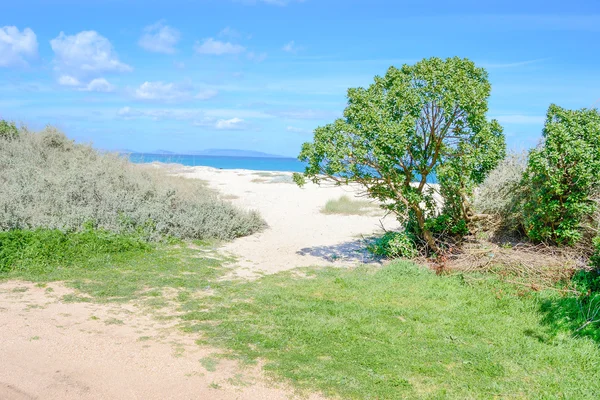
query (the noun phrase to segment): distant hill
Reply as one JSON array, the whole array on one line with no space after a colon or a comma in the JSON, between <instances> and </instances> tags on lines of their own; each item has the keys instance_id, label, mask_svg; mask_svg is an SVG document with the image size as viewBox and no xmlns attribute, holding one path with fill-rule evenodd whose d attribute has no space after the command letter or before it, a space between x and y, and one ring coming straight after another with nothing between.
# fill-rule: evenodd
<instances>
[{"instance_id":1,"label":"distant hill","mask_svg":"<svg viewBox=\"0 0 600 400\"><path fill-rule=\"evenodd\" d=\"M154 154L169 155L174 155L178 154L178 153L170 151L159 149L151 152L150 153L150 154Z\"/></svg>"},{"instance_id":2,"label":"distant hill","mask_svg":"<svg viewBox=\"0 0 600 400\"><path fill-rule=\"evenodd\" d=\"M189 152L189 154L197 155L216 156L246 157L261 157L280 158L284 156L255 151L248 150L230 149L208 149L200 151Z\"/></svg>"}]
</instances>

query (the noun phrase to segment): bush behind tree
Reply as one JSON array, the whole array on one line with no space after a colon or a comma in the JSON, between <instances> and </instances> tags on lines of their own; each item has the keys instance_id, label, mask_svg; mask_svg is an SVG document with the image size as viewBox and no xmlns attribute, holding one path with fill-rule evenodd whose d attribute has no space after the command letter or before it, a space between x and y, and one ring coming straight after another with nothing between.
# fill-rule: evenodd
<instances>
[{"instance_id":1,"label":"bush behind tree","mask_svg":"<svg viewBox=\"0 0 600 400\"><path fill-rule=\"evenodd\" d=\"M227 240L253 233L265 226L264 221L254 212L243 211L219 199L216 193L206 187L198 180L169 176L157 169L135 165L115 154L101 154L88 145L76 144L56 129L49 127L36 134L23 129L12 140L0 139L0 231L43 228L76 231L89 224L98 229L124 234L137 233L151 240L157 240L170 236L178 238L206 239L210 238Z\"/></svg>"},{"instance_id":2,"label":"bush behind tree","mask_svg":"<svg viewBox=\"0 0 600 400\"><path fill-rule=\"evenodd\" d=\"M527 152L509 152L503 160L498 165L477 188L474 203L474 207L478 212L495 216L501 220L501 230L507 233L512 234L522 232L522 213L523 189L521 185L524 172L527 166Z\"/></svg>"},{"instance_id":3,"label":"bush behind tree","mask_svg":"<svg viewBox=\"0 0 600 400\"><path fill-rule=\"evenodd\" d=\"M600 113L594 109L568 110L553 104L548 109L542 145L529 153L528 164L523 176L522 187L526 194L522 212L524 229L528 237L535 241L561 245L574 245L583 237L586 220L592 216L597 206L591 197L597 187L600 174Z\"/></svg>"}]
</instances>

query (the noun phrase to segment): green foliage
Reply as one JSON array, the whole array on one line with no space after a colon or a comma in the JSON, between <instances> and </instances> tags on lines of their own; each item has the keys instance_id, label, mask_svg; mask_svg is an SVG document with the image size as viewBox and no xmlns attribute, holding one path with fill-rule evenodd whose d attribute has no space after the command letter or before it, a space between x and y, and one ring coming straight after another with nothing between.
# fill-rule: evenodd
<instances>
[{"instance_id":1,"label":"green foliage","mask_svg":"<svg viewBox=\"0 0 600 400\"><path fill-rule=\"evenodd\" d=\"M425 241L436 252L439 245L425 226L425 219L436 215L434 192L426 184L435 174L440 182L446 210L454 219L468 221L471 216L469 202L474 186L482 182L486 175L504 155L504 137L498 122L486 120L487 102L491 89L486 71L467 59L451 58L445 60L430 58L412 65L404 65L399 69L391 67L384 77L375 77L374 83L367 88L353 88L348 90L348 102L343 118L316 129L313 142L304 144L298 159L308 163L304 175L315 183L327 178L341 184L357 182L363 186L371 197L379 200L398 215L402 223L413 216ZM296 175L295 181L302 184L302 179Z\"/></svg>"},{"instance_id":2,"label":"green foliage","mask_svg":"<svg viewBox=\"0 0 600 400\"><path fill-rule=\"evenodd\" d=\"M149 167L133 164L115 154L99 153L89 146L76 144L56 129L49 127L38 133L22 131L16 140L3 142L0 151L0 230L45 228L65 230L78 230L91 221L94 227L116 233L141 234L150 240L163 240L169 237L196 239L214 239L228 240L253 233L265 226L264 221L254 212L243 211L222 200L200 180L170 176L164 171Z\"/></svg>"},{"instance_id":3,"label":"green foliage","mask_svg":"<svg viewBox=\"0 0 600 400\"><path fill-rule=\"evenodd\" d=\"M594 253L591 257L590 259L591 265L595 268L600 272L600 236L593 239Z\"/></svg>"},{"instance_id":4,"label":"green foliage","mask_svg":"<svg viewBox=\"0 0 600 400\"><path fill-rule=\"evenodd\" d=\"M553 243L560 245L573 245L582 237L581 226L583 219L593 214L596 205L590 199L590 195L600 176L600 113L596 110L567 110L552 104L548 110L543 135L543 143L541 147L530 152L528 165L523 178L523 186L527 191L523 214L523 223L525 231L532 240Z\"/></svg>"},{"instance_id":5,"label":"green foliage","mask_svg":"<svg viewBox=\"0 0 600 400\"><path fill-rule=\"evenodd\" d=\"M16 139L19 135L19 132L14 122L10 122L2 119L0 119L0 140L12 140Z\"/></svg>"},{"instance_id":6,"label":"green foliage","mask_svg":"<svg viewBox=\"0 0 600 400\"><path fill-rule=\"evenodd\" d=\"M434 235L439 236L454 236L461 237L468 234L469 230L466 221L462 219L455 221L450 215L446 214L441 214L435 217L429 218L425 221L425 225L427 229L431 231Z\"/></svg>"},{"instance_id":7,"label":"green foliage","mask_svg":"<svg viewBox=\"0 0 600 400\"><path fill-rule=\"evenodd\" d=\"M367 246L367 250L376 256L393 259L401 257L408 258L413 258L418 256L418 251L412 236L404 232L394 232L390 231L385 233L382 237L378 238Z\"/></svg>"},{"instance_id":8,"label":"green foliage","mask_svg":"<svg viewBox=\"0 0 600 400\"><path fill-rule=\"evenodd\" d=\"M150 246L137 236L115 234L110 232L88 228L79 232L64 232L57 230L51 230L39 229L31 231L23 230L12 230L0 233L0 273L17 270L44 271L58 267L67 267L100 255L149 250Z\"/></svg>"}]
</instances>

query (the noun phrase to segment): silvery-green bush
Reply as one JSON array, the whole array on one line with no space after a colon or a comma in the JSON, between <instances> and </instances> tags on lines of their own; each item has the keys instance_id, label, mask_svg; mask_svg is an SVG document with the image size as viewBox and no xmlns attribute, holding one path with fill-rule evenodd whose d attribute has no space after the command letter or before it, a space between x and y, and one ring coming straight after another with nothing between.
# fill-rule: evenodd
<instances>
[{"instance_id":1,"label":"silvery-green bush","mask_svg":"<svg viewBox=\"0 0 600 400\"><path fill-rule=\"evenodd\" d=\"M76 144L54 128L49 127L40 132L36 133L21 128L18 136L9 140L0 138L0 230L45 228L67 230L78 230L90 225L98 228L120 233L137 232L153 240L168 237L203 239L213 238L226 240L250 234L263 228L265 224L257 213L244 211L218 198L217 194L205 186L201 181L170 176L155 168L134 165L116 154L101 154L88 145Z\"/></svg>"},{"instance_id":2,"label":"silvery-green bush","mask_svg":"<svg viewBox=\"0 0 600 400\"><path fill-rule=\"evenodd\" d=\"M522 218L520 217L522 200L521 187L521 181L525 170L527 166L527 152L509 152L493 171L492 170L482 184L477 188L474 205L478 212L495 215L501 217L505 230L509 231L518 229Z\"/></svg>"}]
</instances>

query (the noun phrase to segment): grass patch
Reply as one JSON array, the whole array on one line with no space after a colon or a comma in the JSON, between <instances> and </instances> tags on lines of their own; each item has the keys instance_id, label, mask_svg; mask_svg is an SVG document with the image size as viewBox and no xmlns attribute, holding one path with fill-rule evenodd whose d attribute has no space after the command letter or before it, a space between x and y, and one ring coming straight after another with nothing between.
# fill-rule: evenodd
<instances>
[{"instance_id":1,"label":"grass patch","mask_svg":"<svg viewBox=\"0 0 600 400\"><path fill-rule=\"evenodd\" d=\"M287 273L264 277L257 281L233 286L209 299L210 307L205 303L183 317L188 331L204 333L203 342L232 349L243 360L266 360L265 369L276 376L285 378L300 388L323 391L327 395L361 399L425 398L565 398L592 399L600 397L600 348L592 339L571 337L568 331L557 331L545 324L540 305L554 296L549 294L517 296L510 287L486 278L470 285L459 277L440 277L406 262L396 262L382 269L363 267L351 270L323 269L310 274L310 279L298 279Z\"/></svg>"},{"instance_id":2,"label":"grass patch","mask_svg":"<svg viewBox=\"0 0 600 400\"><path fill-rule=\"evenodd\" d=\"M145 299L150 307L159 308L166 305L161 288L171 288L183 293L180 298L186 299L190 292L203 291L208 287L218 287L218 279L226 272L221 263L229 259L217 255L209 243L197 241L189 245L185 241L175 245L163 244L149 244L128 236L93 230L67 233L53 230L17 231L0 232L0 279L22 279L39 283L65 281L67 286L78 289L80 293L64 295L62 301L71 302L93 301L102 302L123 302L138 298Z\"/></svg>"},{"instance_id":3,"label":"grass patch","mask_svg":"<svg viewBox=\"0 0 600 400\"><path fill-rule=\"evenodd\" d=\"M327 214L356 215L369 215L380 209L377 205L369 201L363 200L354 200L345 195L337 199L333 199L328 201L321 211L322 213Z\"/></svg>"},{"instance_id":4,"label":"grass patch","mask_svg":"<svg viewBox=\"0 0 600 400\"><path fill-rule=\"evenodd\" d=\"M204 357L199 360L200 363L207 371L211 372L215 372L217 367L219 363L219 360L211 357Z\"/></svg>"}]
</instances>

